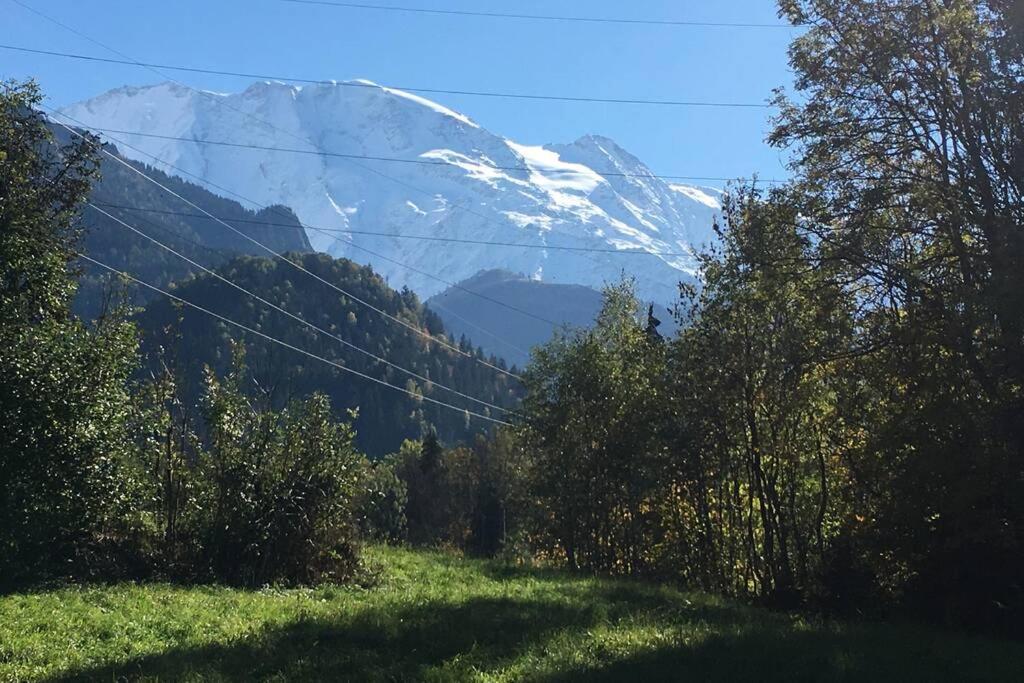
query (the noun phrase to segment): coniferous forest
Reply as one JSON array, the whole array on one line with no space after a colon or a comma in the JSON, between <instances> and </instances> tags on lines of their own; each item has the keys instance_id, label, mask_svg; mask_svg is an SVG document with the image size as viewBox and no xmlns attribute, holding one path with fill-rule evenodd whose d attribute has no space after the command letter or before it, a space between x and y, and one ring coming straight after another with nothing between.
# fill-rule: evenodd
<instances>
[{"instance_id":1,"label":"coniferous forest","mask_svg":"<svg viewBox=\"0 0 1024 683\"><path fill-rule=\"evenodd\" d=\"M198 585L256 589L419 590L430 581L468 593L493 581L498 594L465 598L466 611L442 620L443 603L388 626L387 603L343 626L318 612L272 642L290 661L252 670L252 650L203 651L190 671L170 657L82 670L85 676L331 677L340 671L457 679L462 653L476 677L557 678L550 662L516 659L549 646L583 678L665 677L685 671L712 678L755 678L758 671L721 668L743 648L789 653L787 663L750 660L806 680L871 678L870 661L887 662L890 677L1004 678L1023 660L1015 644L984 658L1006 669L975 670L970 646L900 633L891 642L935 661L935 669L902 670L881 636L826 636L836 623L914 623L946 633L1019 641L1024 621L1024 12L1015 0L783 0L782 13L792 24L810 27L789 48L796 91L777 91L770 143L792 154L794 179L786 184L733 183L716 224L717 242L700 255L701 282L680 285L673 335L636 294L629 276L608 286L594 327L560 330L520 371L446 334L440 319L411 292L393 290L368 267L314 253L293 232L274 232L293 261L349 294L323 287L282 261L210 242L212 274L165 259L147 262L142 244L111 238L86 205L98 187L117 199L97 140L57 135L38 109L42 95L35 84L8 82L0 99L0 561L1 596L20 596L58 586L128 582L161 590ZM634 661L595 655L569 632L593 634L624 624L683 630L686 620L753 640L660 649L652 640ZM98 267L93 257L167 289L176 298L135 293L136 282ZM433 640L457 621L466 627L450 650ZM22 655L0 640L0 667ZM540 622L563 640L535 641ZM358 304L362 300L404 323L399 326ZM179 237L207 239L180 220ZM805 649L794 638L801 629L814 634ZM839 669L844 637L852 665ZM557 593L559 609L536 602ZM432 549L420 556L390 545ZM393 646L391 661L371 659Z\"/></svg>"}]
</instances>

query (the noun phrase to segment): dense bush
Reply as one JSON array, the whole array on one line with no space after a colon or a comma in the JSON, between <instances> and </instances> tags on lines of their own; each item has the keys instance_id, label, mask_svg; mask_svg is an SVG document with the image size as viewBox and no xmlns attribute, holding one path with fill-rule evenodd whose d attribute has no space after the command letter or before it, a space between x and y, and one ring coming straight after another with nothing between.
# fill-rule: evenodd
<instances>
[{"instance_id":1,"label":"dense bush","mask_svg":"<svg viewBox=\"0 0 1024 683\"><path fill-rule=\"evenodd\" d=\"M256 409L241 390L242 368L238 368L222 381L210 375L205 406L210 448L201 454L196 469L199 479L196 498L198 528L193 533L202 540L201 559L216 579L246 585L273 583L308 583L349 578L357 566L356 509L362 457L354 448L354 432L349 424L333 421L327 399L316 395L304 401L297 401L282 412Z\"/></svg>"},{"instance_id":2,"label":"dense bush","mask_svg":"<svg viewBox=\"0 0 1024 683\"><path fill-rule=\"evenodd\" d=\"M222 581L238 585L303 584L350 578L357 566L359 507L366 502L367 461L354 447L354 431L349 423L335 421L327 399L317 394L277 412L266 407L260 392L243 390L252 383L241 346L237 346L232 370L222 379L208 372L201 421L193 428L189 412L180 400L172 371L142 387L147 407L140 411L141 438L137 450L137 468L148 495L142 508L147 528L153 528L154 556L163 572L184 578Z\"/></svg>"}]
</instances>

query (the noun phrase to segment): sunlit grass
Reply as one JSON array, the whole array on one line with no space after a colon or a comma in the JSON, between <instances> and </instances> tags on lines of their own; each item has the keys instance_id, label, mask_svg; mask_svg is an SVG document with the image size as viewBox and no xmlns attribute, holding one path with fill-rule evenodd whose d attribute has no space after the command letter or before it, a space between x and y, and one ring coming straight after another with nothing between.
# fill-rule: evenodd
<instances>
[{"instance_id":1,"label":"sunlit grass","mask_svg":"<svg viewBox=\"0 0 1024 683\"><path fill-rule=\"evenodd\" d=\"M367 561L382 568L379 584L371 588L327 586L315 589L236 590L219 587L182 587L165 584L72 588L0 597L0 680L60 679L261 680L780 680L1019 680L1024 668L1024 645L949 634L922 627L838 623L773 613L698 594L634 582L578 577L556 572L509 569L498 563L389 548L370 548Z\"/></svg>"}]
</instances>

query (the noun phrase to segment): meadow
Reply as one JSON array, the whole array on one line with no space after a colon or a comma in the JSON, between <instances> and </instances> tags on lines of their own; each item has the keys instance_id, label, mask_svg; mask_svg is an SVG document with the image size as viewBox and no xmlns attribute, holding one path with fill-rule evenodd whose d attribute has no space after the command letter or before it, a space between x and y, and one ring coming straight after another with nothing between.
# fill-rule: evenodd
<instances>
[{"instance_id":1,"label":"meadow","mask_svg":"<svg viewBox=\"0 0 1024 683\"><path fill-rule=\"evenodd\" d=\"M326 586L310 589L237 590L225 587L143 584L67 587L0 596L0 680L156 680L561 681L593 680L808 681L1018 680L1024 666L1024 644L961 635L924 626L837 621L804 615L773 612L706 595L633 581L585 577L552 570L513 567L500 561L468 559L443 553L372 546L365 555L374 580L365 586Z\"/></svg>"}]
</instances>

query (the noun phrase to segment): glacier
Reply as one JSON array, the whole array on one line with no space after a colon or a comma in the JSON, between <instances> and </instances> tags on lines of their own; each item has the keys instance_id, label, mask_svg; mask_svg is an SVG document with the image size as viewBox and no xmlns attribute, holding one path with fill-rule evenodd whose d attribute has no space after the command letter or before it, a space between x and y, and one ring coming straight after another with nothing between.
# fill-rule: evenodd
<instances>
[{"instance_id":1,"label":"glacier","mask_svg":"<svg viewBox=\"0 0 1024 683\"><path fill-rule=\"evenodd\" d=\"M678 283L698 276L696 249L712 240L712 224L723 194L719 189L673 183L655 177L648 167L609 138L589 134L569 144L526 145L488 131L466 115L416 95L361 80L299 87L279 82L257 82L238 94L200 91L174 83L119 88L60 110L77 126L130 132L105 135L126 157L161 167L149 155L202 179L214 193L225 194L213 184L264 205L278 204L290 207L301 220L315 249L370 265L394 287L407 286L425 299L484 270L499 268L548 282L600 287L627 274L635 277L639 294L647 300L670 305L678 296ZM301 152L207 145L145 136L156 135L297 150ZM393 235L424 236L544 247L503 246L408 239ZM415 160L427 163L401 163L337 155Z\"/></svg>"}]
</instances>

